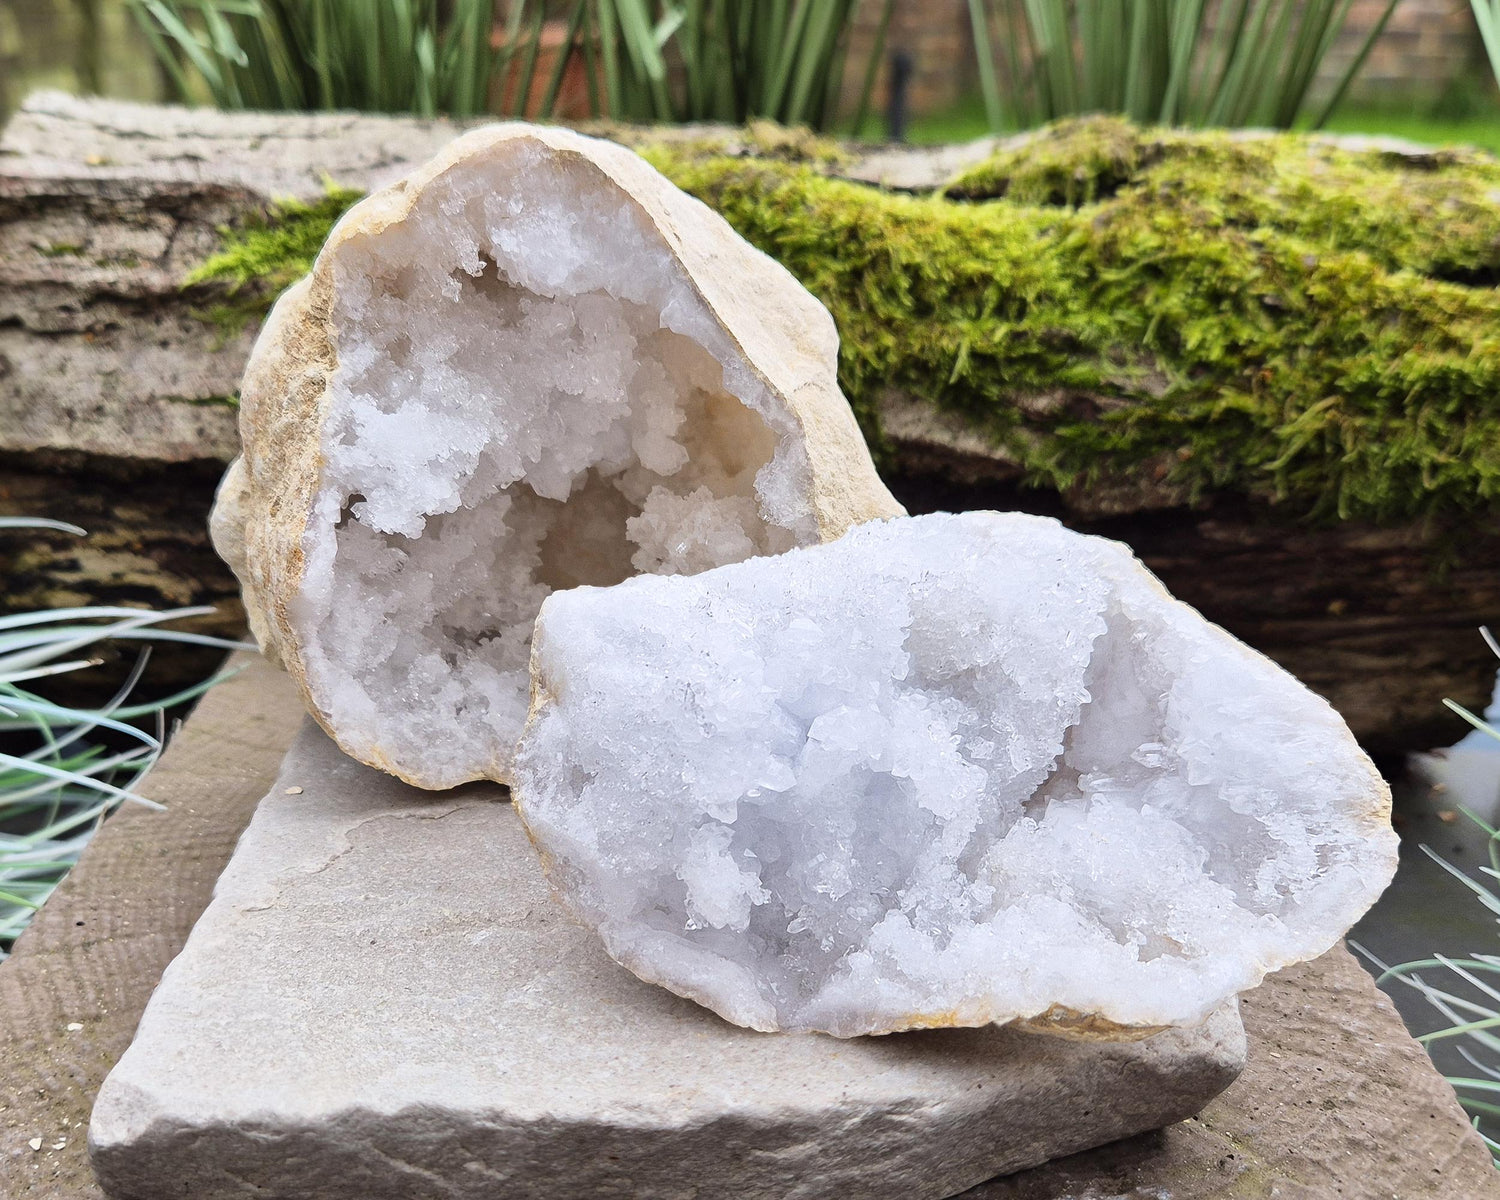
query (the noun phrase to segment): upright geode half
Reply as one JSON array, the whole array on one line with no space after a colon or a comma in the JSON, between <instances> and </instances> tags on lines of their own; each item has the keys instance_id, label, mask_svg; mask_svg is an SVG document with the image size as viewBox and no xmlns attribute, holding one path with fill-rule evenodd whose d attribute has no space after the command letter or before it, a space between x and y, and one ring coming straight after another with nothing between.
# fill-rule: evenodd
<instances>
[{"instance_id":1,"label":"upright geode half","mask_svg":"<svg viewBox=\"0 0 1500 1200\"><path fill-rule=\"evenodd\" d=\"M973 513L875 522L832 543L677 579L646 578L552 595L541 608L533 647L534 705L517 758L516 803L557 889L624 966L747 1027L855 1034L1016 1021L1080 1036L1118 1037L1194 1023L1274 969L1325 952L1388 884L1396 863L1387 787L1331 707L1279 668L1167 594L1124 546L1026 515Z\"/></svg>"},{"instance_id":2,"label":"upright geode half","mask_svg":"<svg viewBox=\"0 0 1500 1200\"><path fill-rule=\"evenodd\" d=\"M534 614L552 589L617 582L637 572L688 573L834 537L854 522L901 511L879 481L835 376L837 336L828 313L784 270L628 150L566 131L508 124L471 132L408 178L356 205L334 230L309 276L281 297L255 346L242 387L243 458L226 476L214 518L215 541L240 578L256 637L297 678L311 711L347 753L423 787L444 787L482 776L504 781L527 707L529 641Z\"/></svg>"}]
</instances>

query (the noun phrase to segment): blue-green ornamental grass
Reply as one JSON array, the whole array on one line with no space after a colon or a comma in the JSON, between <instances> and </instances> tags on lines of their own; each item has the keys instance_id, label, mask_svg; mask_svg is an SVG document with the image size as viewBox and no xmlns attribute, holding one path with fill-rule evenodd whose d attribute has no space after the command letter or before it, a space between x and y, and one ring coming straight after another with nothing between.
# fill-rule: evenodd
<instances>
[{"instance_id":1,"label":"blue-green ornamental grass","mask_svg":"<svg viewBox=\"0 0 1500 1200\"><path fill-rule=\"evenodd\" d=\"M220 677L147 704L127 704L146 664L146 647L115 697L99 709L85 710L58 705L29 690L32 682L96 666L93 650L105 641L166 641L232 649L239 645L222 639L160 628L167 622L210 612L206 607L160 611L94 606L0 616L0 824L0 959L7 955L16 938L77 859L90 836L108 814L126 800L160 808L133 790L162 751L166 711L201 694ZM0 536L15 529L42 529L84 535L78 527L46 519L0 517ZM97 738L104 730L118 736L111 739L120 749L107 748ZM156 732L150 734L136 724L155 718Z\"/></svg>"},{"instance_id":2,"label":"blue-green ornamental grass","mask_svg":"<svg viewBox=\"0 0 1500 1200\"><path fill-rule=\"evenodd\" d=\"M1459 1053L1474 1069L1466 1075L1445 1075L1500 1168L1500 1029L1500 954L1477 953L1461 958L1442 955L1389 967L1362 945L1350 944L1383 971L1377 978L1378 984L1399 983L1417 991L1448 1023L1415 1039L1424 1045L1457 1038ZM1424 845L1422 850L1478 898L1481 904L1500 919L1500 891L1471 877ZM1480 868L1484 875L1500 884L1500 831L1465 807L1462 813L1488 834L1489 865ZM1444 703L1478 730L1500 742L1500 730L1450 700ZM1500 659L1500 645L1487 629L1482 632L1487 643ZM1441 972L1442 986L1422 974L1424 970Z\"/></svg>"}]
</instances>

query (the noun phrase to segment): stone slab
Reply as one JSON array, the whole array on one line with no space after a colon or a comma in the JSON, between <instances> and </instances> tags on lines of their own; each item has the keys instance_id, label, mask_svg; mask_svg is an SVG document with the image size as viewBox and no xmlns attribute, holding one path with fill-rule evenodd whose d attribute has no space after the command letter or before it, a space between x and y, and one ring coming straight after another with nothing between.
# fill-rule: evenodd
<instances>
[{"instance_id":1,"label":"stone slab","mask_svg":"<svg viewBox=\"0 0 1500 1200\"><path fill-rule=\"evenodd\" d=\"M1103 1147L983 1184L964 1197L972 1200L1500 1200L1500 1179L1478 1134L1464 1121L1451 1089L1403 1027L1393 1007L1351 953L1341 947L1316 960L1287 969L1242 998L1242 1013L1252 1046L1246 1072L1198 1116L1153 1134Z\"/></svg>"},{"instance_id":2,"label":"stone slab","mask_svg":"<svg viewBox=\"0 0 1500 1200\"><path fill-rule=\"evenodd\" d=\"M0 1195L9 1200L101 1200L85 1151L84 1126L102 1079L124 1051L163 968L181 946L256 803L271 785L300 719L300 706L285 674L256 661L204 699L142 787L169 810L128 809L110 820L0 970ZM1280 972L1241 1000L1250 1053L1244 1074L1196 1118L1013 1174L975 1189L965 1200L1162 1200L1297 1200L1332 1197L1342 1200L1500 1200L1500 1177L1449 1089L1404 1029L1391 1004L1342 946L1314 962Z\"/></svg>"},{"instance_id":3,"label":"stone slab","mask_svg":"<svg viewBox=\"0 0 1500 1200\"><path fill-rule=\"evenodd\" d=\"M107 1195L122 1200L184 1195L200 1200L259 1195L339 1200L591 1196L865 1199L947 1197L1004 1172L1186 1118L1229 1084L1243 1066L1244 1032L1232 1008L1198 1031L1173 1031L1133 1044L1086 1044L998 1029L932 1031L844 1041L819 1035L766 1035L744 1030L627 973L555 904L503 789L482 784L438 794L420 792L345 758L310 722L298 737L183 952L167 971L131 1046L100 1092L89 1133L95 1169Z\"/></svg>"}]
</instances>

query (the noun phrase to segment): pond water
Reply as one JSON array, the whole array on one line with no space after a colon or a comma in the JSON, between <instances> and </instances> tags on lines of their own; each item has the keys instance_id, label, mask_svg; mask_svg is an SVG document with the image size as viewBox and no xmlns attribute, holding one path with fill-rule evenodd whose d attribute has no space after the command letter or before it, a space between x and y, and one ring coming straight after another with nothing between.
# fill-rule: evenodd
<instances>
[{"instance_id":1,"label":"pond water","mask_svg":"<svg viewBox=\"0 0 1500 1200\"><path fill-rule=\"evenodd\" d=\"M96 93L129 99L154 100L164 98L163 82L148 45L124 0L0 0L0 124L30 91L51 87L78 93Z\"/></svg>"}]
</instances>

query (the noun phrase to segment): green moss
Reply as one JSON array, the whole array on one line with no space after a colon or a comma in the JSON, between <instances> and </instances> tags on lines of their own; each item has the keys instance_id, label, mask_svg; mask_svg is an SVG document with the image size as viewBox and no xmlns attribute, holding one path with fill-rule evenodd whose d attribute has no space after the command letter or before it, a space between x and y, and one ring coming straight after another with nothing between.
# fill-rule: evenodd
<instances>
[{"instance_id":1,"label":"green moss","mask_svg":"<svg viewBox=\"0 0 1500 1200\"><path fill-rule=\"evenodd\" d=\"M842 336L840 379L873 445L880 446L877 394L891 384L967 416L1025 466L1033 483L1061 488L1145 471L1194 493L1225 491L1279 499L1298 513L1393 520L1491 509L1500 497L1500 290L1500 169L1492 159L1447 152L1419 160L1337 149L1293 135L1257 138L1139 131L1117 120L1065 123L1024 150L1011 148L954 183L953 198L896 195L828 177L836 165L817 153L758 154L674 138L637 147L672 180L722 213L745 237L779 260L831 309ZM318 205L285 207L236 234L195 279L231 279L263 312L274 289L302 273L347 200L347 191Z\"/></svg>"},{"instance_id":2,"label":"green moss","mask_svg":"<svg viewBox=\"0 0 1500 1200\"><path fill-rule=\"evenodd\" d=\"M876 390L888 381L967 414L992 432L1037 480L1059 487L1166 465L1167 479L1193 490L1224 489L1284 498L1304 511L1395 519L1424 512L1489 507L1500 490L1500 294L1382 267L1373 257L1271 229L1228 224L1188 190L1154 196L1122 190L1109 202L1079 209L1002 204L959 205L943 200L882 195L796 169L723 161L668 168L678 182L716 206L747 237L778 257L830 307L844 337L841 377L869 429Z\"/></svg>"},{"instance_id":3,"label":"green moss","mask_svg":"<svg viewBox=\"0 0 1500 1200\"><path fill-rule=\"evenodd\" d=\"M1163 139L1116 116L1064 120L1031 137L1016 140L983 163L965 170L946 189L951 198L976 200L1004 198L1016 204L1077 206L1107 197L1138 174L1144 163L1161 158ZM1176 133L1165 135L1175 141Z\"/></svg>"},{"instance_id":4,"label":"green moss","mask_svg":"<svg viewBox=\"0 0 1500 1200\"><path fill-rule=\"evenodd\" d=\"M673 153L694 158L715 157L742 157L811 164L833 168L849 163L854 157L847 148L834 139L814 133L805 127L786 127L765 119L756 119L741 128L721 127L638 125L603 120L587 122L580 126L580 131L642 151L670 149Z\"/></svg>"},{"instance_id":5,"label":"green moss","mask_svg":"<svg viewBox=\"0 0 1500 1200\"><path fill-rule=\"evenodd\" d=\"M39 253L44 257L50 258L80 256L85 249L81 244L73 243L59 242L36 247Z\"/></svg>"},{"instance_id":6,"label":"green moss","mask_svg":"<svg viewBox=\"0 0 1500 1200\"><path fill-rule=\"evenodd\" d=\"M198 314L230 335L263 317L279 292L309 271L318 252L338 218L363 195L358 191L328 182L324 196L311 203L288 199L274 204L268 212L252 214L237 228L224 228L222 249L188 274L184 280L185 286L215 283L228 286L219 292L227 298Z\"/></svg>"},{"instance_id":7,"label":"green moss","mask_svg":"<svg viewBox=\"0 0 1500 1200\"><path fill-rule=\"evenodd\" d=\"M1138 208L1153 203L1173 203L1186 192L1210 227L1260 228L1294 234L1332 250L1361 250L1387 269L1407 268L1433 277L1489 285L1500 283L1500 160L1481 152L1453 149L1407 154L1375 149L1356 150L1309 135L1144 129L1114 117L1060 122L1030 140L1012 142L992 158L960 174L947 188L949 197L1030 205L1077 206L1115 198Z\"/></svg>"},{"instance_id":8,"label":"green moss","mask_svg":"<svg viewBox=\"0 0 1500 1200\"><path fill-rule=\"evenodd\" d=\"M172 401L200 407L225 407L237 410L240 402L238 394L224 394L220 395L197 397L167 397Z\"/></svg>"}]
</instances>

